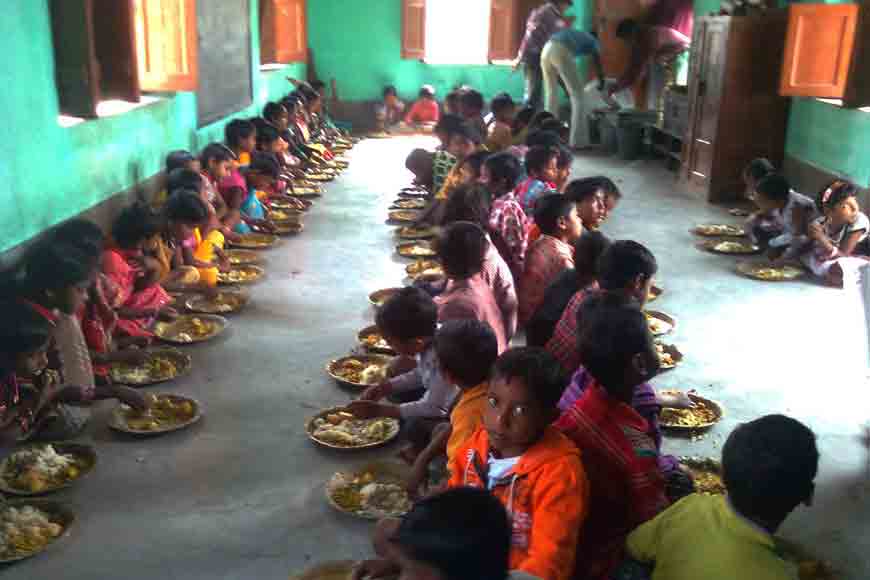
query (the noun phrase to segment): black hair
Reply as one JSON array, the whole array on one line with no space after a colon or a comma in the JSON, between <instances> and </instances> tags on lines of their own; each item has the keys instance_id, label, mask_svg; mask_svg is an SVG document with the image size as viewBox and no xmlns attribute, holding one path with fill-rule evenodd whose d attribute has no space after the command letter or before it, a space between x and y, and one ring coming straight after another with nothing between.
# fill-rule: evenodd
<instances>
[{"instance_id":1,"label":"black hair","mask_svg":"<svg viewBox=\"0 0 870 580\"><path fill-rule=\"evenodd\" d=\"M141 242L151 238L157 234L161 228L160 222L147 205L141 203L137 203L122 210L113 223L112 230L112 237L119 247L125 249L131 249Z\"/></svg>"},{"instance_id":2,"label":"black hair","mask_svg":"<svg viewBox=\"0 0 870 580\"><path fill-rule=\"evenodd\" d=\"M278 140L281 136L280 132L274 127L270 125L267 125L258 129L257 136L257 146L262 149L266 149L273 143Z\"/></svg>"},{"instance_id":3,"label":"black hair","mask_svg":"<svg viewBox=\"0 0 870 580\"><path fill-rule=\"evenodd\" d=\"M164 206L164 215L169 220L191 224L199 224L204 222L209 216L208 208L205 203L197 192L185 189L180 189L171 193Z\"/></svg>"},{"instance_id":4,"label":"black hair","mask_svg":"<svg viewBox=\"0 0 870 580\"><path fill-rule=\"evenodd\" d=\"M204 148L200 155L200 159L203 169L207 171L210 161L223 162L230 161L236 159L235 153L222 143L211 143Z\"/></svg>"},{"instance_id":5,"label":"black hair","mask_svg":"<svg viewBox=\"0 0 870 580\"><path fill-rule=\"evenodd\" d=\"M433 158L433 153L424 149L419 148L412 150L405 160L405 167L410 171L416 175L419 170L422 169L421 165L428 164L431 169Z\"/></svg>"},{"instance_id":6,"label":"black hair","mask_svg":"<svg viewBox=\"0 0 870 580\"><path fill-rule=\"evenodd\" d=\"M384 87L383 92L383 97L386 97L391 95L393 96L397 96L397 90L395 86L391 85L388 85Z\"/></svg>"},{"instance_id":7,"label":"black hair","mask_svg":"<svg viewBox=\"0 0 870 580\"><path fill-rule=\"evenodd\" d=\"M558 229L559 219L568 216L575 207L574 202L563 195L557 193L555 194L547 194L538 198L535 206L534 217L535 222L543 234L550 235L554 235Z\"/></svg>"},{"instance_id":8,"label":"black hair","mask_svg":"<svg viewBox=\"0 0 870 580\"><path fill-rule=\"evenodd\" d=\"M530 120L529 125L530 129L539 129L541 124L548 119L556 119L555 115L545 110L542 110L535 113Z\"/></svg>"},{"instance_id":9,"label":"black hair","mask_svg":"<svg viewBox=\"0 0 870 580\"><path fill-rule=\"evenodd\" d=\"M548 118L539 123L538 129L542 131L550 131L556 133L562 138L569 130L569 126L564 122L556 118Z\"/></svg>"},{"instance_id":10,"label":"black hair","mask_svg":"<svg viewBox=\"0 0 870 580\"><path fill-rule=\"evenodd\" d=\"M459 88L455 88L446 95L445 99L445 103L451 108L455 110L459 103L462 92Z\"/></svg>"},{"instance_id":11,"label":"black hair","mask_svg":"<svg viewBox=\"0 0 870 580\"><path fill-rule=\"evenodd\" d=\"M289 113L287 109L282 103L276 102L268 102L263 109L262 115L264 119L268 121L272 121L276 119L283 114Z\"/></svg>"},{"instance_id":12,"label":"black hair","mask_svg":"<svg viewBox=\"0 0 870 580\"><path fill-rule=\"evenodd\" d=\"M4 320L0 328L0 377L15 371L15 358L20 355L32 353L45 346L48 342L53 329L52 325L47 319L32 308L23 306L20 302L14 301L0 302L0 319Z\"/></svg>"},{"instance_id":13,"label":"black hair","mask_svg":"<svg viewBox=\"0 0 870 580\"><path fill-rule=\"evenodd\" d=\"M170 196L177 190L182 189L199 192L203 185L203 178L199 173L193 170L184 168L179 168L170 172L167 178L167 191Z\"/></svg>"},{"instance_id":14,"label":"black hair","mask_svg":"<svg viewBox=\"0 0 870 580\"><path fill-rule=\"evenodd\" d=\"M47 238L55 243L70 245L91 256L99 257L102 253L104 244L104 233L97 225L90 221L82 218L73 218L55 227L49 231Z\"/></svg>"},{"instance_id":15,"label":"black hair","mask_svg":"<svg viewBox=\"0 0 870 580\"><path fill-rule=\"evenodd\" d=\"M196 158L193 154L186 150L175 150L166 155L165 162L165 169L167 173L179 168L184 168L191 162L196 160Z\"/></svg>"},{"instance_id":16,"label":"black hair","mask_svg":"<svg viewBox=\"0 0 870 580\"><path fill-rule=\"evenodd\" d=\"M536 128L528 133L525 144L529 147L539 146L552 147L559 147L562 143L558 133L551 131L544 131Z\"/></svg>"},{"instance_id":17,"label":"black hair","mask_svg":"<svg viewBox=\"0 0 870 580\"><path fill-rule=\"evenodd\" d=\"M558 156L557 167L561 169L571 166L573 162L574 156L571 150L567 147L563 145L558 145Z\"/></svg>"},{"instance_id":18,"label":"black hair","mask_svg":"<svg viewBox=\"0 0 870 580\"><path fill-rule=\"evenodd\" d=\"M511 537L511 526L505 509L501 502L486 490L465 487L452 489L426 498L416 503L409 513L403 517L396 533L390 540L412 559L425 563L437 569L446 580L503 580L508 576Z\"/></svg>"},{"instance_id":19,"label":"black hair","mask_svg":"<svg viewBox=\"0 0 870 580\"><path fill-rule=\"evenodd\" d=\"M485 232L478 224L469 222L454 222L443 229L437 241L437 251L447 277L454 279L467 279L481 272L488 243Z\"/></svg>"},{"instance_id":20,"label":"black hair","mask_svg":"<svg viewBox=\"0 0 870 580\"><path fill-rule=\"evenodd\" d=\"M756 190L757 194L761 195L772 201L783 202L787 202L791 188L790 184L786 178L780 174L774 173L768 175L756 184Z\"/></svg>"},{"instance_id":21,"label":"black hair","mask_svg":"<svg viewBox=\"0 0 870 580\"><path fill-rule=\"evenodd\" d=\"M516 136L524 128L529 126L529 124L535 113L535 109L527 106L517 112L513 121L512 133Z\"/></svg>"},{"instance_id":22,"label":"black hair","mask_svg":"<svg viewBox=\"0 0 870 580\"><path fill-rule=\"evenodd\" d=\"M565 190L565 195L570 198L576 203L581 203L601 191L606 195L615 195L621 198L621 194L618 188L612 180L602 175L575 180L568 184Z\"/></svg>"},{"instance_id":23,"label":"black hair","mask_svg":"<svg viewBox=\"0 0 870 580\"><path fill-rule=\"evenodd\" d=\"M574 258L575 270L579 278L581 277L585 280L597 280L599 273L600 260L602 255L609 246L611 242L601 231L585 229L580 237L574 243Z\"/></svg>"},{"instance_id":24,"label":"black hair","mask_svg":"<svg viewBox=\"0 0 870 580\"><path fill-rule=\"evenodd\" d=\"M622 295L604 292L591 295L584 300L577 313L577 349L584 366L595 379L608 391L612 388L624 388L623 379L625 369L636 354L651 351L652 338L646 317L640 308L638 303Z\"/></svg>"},{"instance_id":25,"label":"black hair","mask_svg":"<svg viewBox=\"0 0 870 580\"><path fill-rule=\"evenodd\" d=\"M423 85L420 89L418 94L419 98L435 98L435 93L434 88L430 85Z\"/></svg>"},{"instance_id":26,"label":"black hair","mask_svg":"<svg viewBox=\"0 0 870 580\"><path fill-rule=\"evenodd\" d=\"M414 287L406 287L389 298L377 311L375 320L378 327L383 334L399 340L408 340L435 336L437 326L438 312L437 306L431 296L421 289Z\"/></svg>"},{"instance_id":27,"label":"black hair","mask_svg":"<svg viewBox=\"0 0 870 580\"><path fill-rule=\"evenodd\" d=\"M526 172L530 175L546 168L552 158L558 157L559 153L557 148L553 147L539 146L537 145L530 148L526 154L525 159L525 166Z\"/></svg>"},{"instance_id":28,"label":"black hair","mask_svg":"<svg viewBox=\"0 0 870 580\"><path fill-rule=\"evenodd\" d=\"M624 19L617 24L616 33L616 37L622 39L629 39L638 31L640 27L637 21L630 19Z\"/></svg>"},{"instance_id":29,"label":"black hair","mask_svg":"<svg viewBox=\"0 0 870 580\"><path fill-rule=\"evenodd\" d=\"M26 260L20 267L20 276L8 288L4 286L4 298L11 298L15 296L6 296L6 291L11 291L26 296L38 295L49 289L59 289L68 288L90 280L98 268L100 257L69 243L61 243L54 240L46 239L35 246L26 256Z\"/></svg>"},{"instance_id":30,"label":"black hair","mask_svg":"<svg viewBox=\"0 0 870 580\"><path fill-rule=\"evenodd\" d=\"M279 162L274 154L263 152L257 152L251 157L251 162L247 169L246 174L256 173L266 175L276 179L280 176L281 168Z\"/></svg>"},{"instance_id":31,"label":"black hair","mask_svg":"<svg viewBox=\"0 0 870 580\"><path fill-rule=\"evenodd\" d=\"M490 104L490 110L495 114L508 109L515 107L515 103L511 96L507 92L502 92L493 97Z\"/></svg>"},{"instance_id":32,"label":"black hair","mask_svg":"<svg viewBox=\"0 0 870 580\"><path fill-rule=\"evenodd\" d=\"M647 278L654 276L658 269L658 265L654 256L646 247L634 241L628 240L619 240L612 243L603 253L599 262L599 284L603 290L615 291L624 289L639 276Z\"/></svg>"},{"instance_id":33,"label":"black hair","mask_svg":"<svg viewBox=\"0 0 870 580\"><path fill-rule=\"evenodd\" d=\"M484 96L478 91L474 89L469 89L461 92L459 99L462 105L466 107L478 110L483 110L485 106Z\"/></svg>"},{"instance_id":34,"label":"black hair","mask_svg":"<svg viewBox=\"0 0 870 580\"><path fill-rule=\"evenodd\" d=\"M434 129L436 133L441 132L445 132L448 134L448 138L456 131L466 123L463 118L457 115L449 113L444 113L440 118Z\"/></svg>"},{"instance_id":35,"label":"black hair","mask_svg":"<svg viewBox=\"0 0 870 580\"><path fill-rule=\"evenodd\" d=\"M489 172L490 179L495 182L506 182L509 190L513 190L516 186L519 180L521 173L520 161L511 153L504 152L489 156L484 163Z\"/></svg>"},{"instance_id":36,"label":"black hair","mask_svg":"<svg viewBox=\"0 0 870 580\"><path fill-rule=\"evenodd\" d=\"M304 83L299 86L297 90L297 95L308 104L316 100L321 98L320 93L307 83Z\"/></svg>"},{"instance_id":37,"label":"black hair","mask_svg":"<svg viewBox=\"0 0 870 580\"><path fill-rule=\"evenodd\" d=\"M749 176L757 182L758 181L770 174L775 173L775 168L771 161L765 158L756 158L749 162L744 169L744 175Z\"/></svg>"},{"instance_id":38,"label":"black hair","mask_svg":"<svg viewBox=\"0 0 870 580\"><path fill-rule=\"evenodd\" d=\"M451 133L450 138L458 136L471 142L476 145L480 145L483 141L482 136L477 128L469 123L465 122L460 125Z\"/></svg>"},{"instance_id":39,"label":"black hair","mask_svg":"<svg viewBox=\"0 0 870 580\"><path fill-rule=\"evenodd\" d=\"M310 82L310 86L316 91L320 92L321 90L326 88L326 84L321 80L319 79L315 79Z\"/></svg>"},{"instance_id":40,"label":"black hair","mask_svg":"<svg viewBox=\"0 0 870 580\"><path fill-rule=\"evenodd\" d=\"M522 380L529 393L533 395L545 410L555 410L567 384L568 379L556 358L548 351L539 347L516 347L506 351L496 360L491 377L507 380L518 378Z\"/></svg>"},{"instance_id":41,"label":"black hair","mask_svg":"<svg viewBox=\"0 0 870 580\"><path fill-rule=\"evenodd\" d=\"M723 481L727 489L729 499L736 510L746 517L779 523L799 504L810 499L814 490L813 481L817 474L819 454L814 433L799 421L782 415L765 416L739 426L729 435L722 452Z\"/></svg>"},{"instance_id":42,"label":"black hair","mask_svg":"<svg viewBox=\"0 0 870 580\"><path fill-rule=\"evenodd\" d=\"M244 119L236 119L229 122L225 127L224 131L227 144L231 147L237 147L243 139L245 139L256 133L256 127L252 121Z\"/></svg>"},{"instance_id":43,"label":"black hair","mask_svg":"<svg viewBox=\"0 0 870 580\"><path fill-rule=\"evenodd\" d=\"M476 151L472 153L464 158L461 165L470 165L478 176L480 175L481 169L485 161L491 154L487 151L482 150L480 151Z\"/></svg>"},{"instance_id":44,"label":"black hair","mask_svg":"<svg viewBox=\"0 0 870 580\"><path fill-rule=\"evenodd\" d=\"M819 192L816 202L818 207L822 212L827 208L831 208L835 207L851 197L856 197L858 192L858 187L853 183L843 180L835 180L828 186Z\"/></svg>"},{"instance_id":45,"label":"black hair","mask_svg":"<svg viewBox=\"0 0 870 580\"><path fill-rule=\"evenodd\" d=\"M446 225L456 222L470 222L476 224L485 229L488 225L491 208L491 196L484 186L476 184L462 185L454 189L446 202L442 224Z\"/></svg>"},{"instance_id":46,"label":"black hair","mask_svg":"<svg viewBox=\"0 0 870 580\"><path fill-rule=\"evenodd\" d=\"M434 346L440 364L465 387L471 387L483 382L489 377L491 368L498 356L498 342L494 331L488 323L473 319L445 321L435 333Z\"/></svg>"}]
</instances>

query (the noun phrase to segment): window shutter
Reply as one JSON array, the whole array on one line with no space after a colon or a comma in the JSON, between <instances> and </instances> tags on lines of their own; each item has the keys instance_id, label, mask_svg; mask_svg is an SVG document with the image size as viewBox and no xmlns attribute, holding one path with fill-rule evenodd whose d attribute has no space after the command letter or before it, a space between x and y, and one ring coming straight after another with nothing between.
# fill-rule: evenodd
<instances>
[{"instance_id":1,"label":"window shutter","mask_svg":"<svg viewBox=\"0 0 870 580\"><path fill-rule=\"evenodd\" d=\"M305 11L305 0L261 0L260 27L261 63L280 63L303 62L307 60L307 41Z\"/></svg>"},{"instance_id":2,"label":"window shutter","mask_svg":"<svg viewBox=\"0 0 870 580\"><path fill-rule=\"evenodd\" d=\"M515 18L517 13L517 5L516 0L491 0L491 7L489 45L488 57L489 61L509 60L513 59L518 49Z\"/></svg>"},{"instance_id":3,"label":"window shutter","mask_svg":"<svg viewBox=\"0 0 870 580\"><path fill-rule=\"evenodd\" d=\"M425 56L425 26L426 0L402 0L402 36L401 57L404 59L423 59Z\"/></svg>"},{"instance_id":4,"label":"window shutter","mask_svg":"<svg viewBox=\"0 0 870 580\"><path fill-rule=\"evenodd\" d=\"M198 44L196 20L195 0L135 0L135 20L139 77L142 90L151 91L195 91L198 85L197 74L197 48Z\"/></svg>"},{"instance_id":5,"label":"window shutter","mask_svg":"<svg viewBox=\"0 0 870 580\"><path fill-rule=\"evenodd\" d=\"M99 84L98 69L94 50L92 10L91 0L52 0L50 6L55 62L55 71L60 113L77 117L96 118L96 106L99 100Z\"/></svg>"},{"instance_id":6,"label":"window shutter","mask_svg":"<svg viewBox=\"0 0 870 580\"><path fill-rule=\"evenodd\" d=\"M95 50L99 70L101 98L115 98L135 102L139 102L140 94L136 52L136 41L134 17L134 0L93 0L93 21L95 32Z\"/></svg>"}]
</instances>

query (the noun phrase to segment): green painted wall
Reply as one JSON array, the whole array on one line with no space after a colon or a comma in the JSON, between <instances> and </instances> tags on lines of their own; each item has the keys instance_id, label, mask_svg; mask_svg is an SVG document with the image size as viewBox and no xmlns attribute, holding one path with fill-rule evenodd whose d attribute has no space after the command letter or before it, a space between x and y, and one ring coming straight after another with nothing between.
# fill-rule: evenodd
<instances>
[{"instance_id":1,"label":"green painted wall","mask_svg":"<svg viewBox=\"0 0 870 580\"><path fill-rule=\"evenodd\" d=\"M341 100L358 101L379 99L385 85L392 84L396 86L402 98L410 100L415 98L422 84L432 84L442 98L456 85L467 84L478 89L488 98L499 92L508 91L515 99L522 98L523 84L521 71L513 72L509 66L494 66L430 65L414 60L401 60L401 0L308 0L307 11L310 45L313 53L315 69L322 79L336 78ZM586 0L577 0L573 12L577 17L578 25L587 26L590 15Z\"/></svg>"},{"instance_id":2,"label":"green painted wall","mask_svg":"<svg viewBox=\"0 0 870 580\"><path fill-rule=\"evenodd\" d=\"M221 139L226 119L200 129L196 129L196 101L194 93L169 94L161 101L118 116L88 121L69 128L59 127L48 0L18 0L7 3L0 25L0 51L9 56L0 72L0 105L5 114L4 133L8 143L0 162L0 251L5 250L141 181L161 171L166 151L180 148L199 149L208 142ZM233 116L251 116L258 113L264 103L289 91L285 75L304 76L305 65L292 65L276 72L259 73L258 1L251 0L252 43L254 104Z\"/></svg>"}]
</instances>

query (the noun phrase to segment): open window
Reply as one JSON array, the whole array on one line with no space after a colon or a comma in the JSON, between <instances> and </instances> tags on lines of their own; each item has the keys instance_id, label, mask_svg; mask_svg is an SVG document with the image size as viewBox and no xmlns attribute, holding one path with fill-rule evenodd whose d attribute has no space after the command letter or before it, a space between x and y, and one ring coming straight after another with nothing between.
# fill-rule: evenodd
<instances>
[{"instance_id":1,"label":"open window","mask_svg":"<svg viewBox=\"0 0 870 580\"><path fill-rule=\"evenodd\" d=\"M260 44L261 64L265 65L274 64L285 64L297 62L305 62L307 58L306 7L305 0L260 0Z\"/></svg>"},{"instance_id":2,"label":"open window","mask_svg":"<svg viewBox=\"0 0 870 580\"><path fill-rule=\"evenodd\" d=\"M130 103L140 103L142 91L191 91L197 87L197 72L195 0L51 0L50 7L60 114L72 117L93 118L115 111L130 109Z\"/></svg>"}]
</instances>

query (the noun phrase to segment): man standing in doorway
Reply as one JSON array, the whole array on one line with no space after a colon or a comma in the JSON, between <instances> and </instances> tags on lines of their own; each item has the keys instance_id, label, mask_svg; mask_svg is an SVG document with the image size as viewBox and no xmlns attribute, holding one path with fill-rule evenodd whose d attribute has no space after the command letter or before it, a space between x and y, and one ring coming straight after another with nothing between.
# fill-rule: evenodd
<instances>
[{"instance_id":1,"label":"man standing in doorway","mask_svg":"<svg viewBox=\"0 0 870 580\"><path fill-rule=\"evenodd\" d=\"M590 56L597 75L599 92L604 89L604 73L600 57L600 45L596 36L590 33L572 28L565 28L556 32L544 46L541 56L541 64L544 88L546 110L558 117L559 95L559 79L563 81L571 102L571 111L570 146L575 149L588 147L589 142L584 103L584 83L579 73L577 59L582 56Z\"/></svg>"},{"instance_id":2,"label":"man standing in doorway","mask_svg":"<svg viewBox=\"0 0 870 580\"><path fill-rule=\"evenodd\" d=\"M514 69L522 66L525 79L524 105L536 109L541 108L542 92L542 81L541 54L545 45L553 34L571 24L573 17L565 17L564 12L572 6L572 0L551 0L531 12L526 23L526 31L520 46Z\"/></svg>"}]
</instances>

